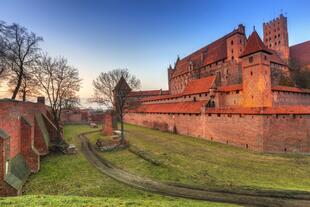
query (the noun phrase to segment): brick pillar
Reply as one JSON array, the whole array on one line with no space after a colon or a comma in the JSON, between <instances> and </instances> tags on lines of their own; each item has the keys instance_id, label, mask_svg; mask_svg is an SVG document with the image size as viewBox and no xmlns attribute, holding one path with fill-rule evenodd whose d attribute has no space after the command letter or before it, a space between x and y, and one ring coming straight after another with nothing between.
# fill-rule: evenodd
<instances>
[{"instance_id":1,"label":"brick pillar","mask_svg":"<svg viewBox=\"0 0 310 207\"><path fill-rule=\"evenodd\" d=\"M113 121L112 117L112 113L111 112L107 112L104 114L103 127L103 134L107 136L111 136L113 133L113 126L112 121Z\"/></svg>"},{"instance_id":2,"label":"brick pillar","mask_svg":"<svg viewBox=\"0 0 310 207\"><path fill-rule=\"evenodd\" d=\"M40 158L38 152L37 153L34 149L31 131L32 131L32 127L30 123L23 117L21 119L21 153L24 157L27 163L30 168L31 172L36 172L39 170L39 166Z\"/></svg>"}]
</instances>

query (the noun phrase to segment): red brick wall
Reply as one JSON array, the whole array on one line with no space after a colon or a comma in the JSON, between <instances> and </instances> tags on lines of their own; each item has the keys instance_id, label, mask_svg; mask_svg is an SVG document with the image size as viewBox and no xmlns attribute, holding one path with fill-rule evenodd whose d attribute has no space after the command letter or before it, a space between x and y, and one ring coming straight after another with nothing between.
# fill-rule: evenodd
<instances>
[{"instance_id":1,"label":"red brick wall","mask_svg":"<svg viewBox=\"0 0 310 207\"><path fill-rule=\"evenodd\" d=\"M273 152L310 152L310 115L274 115L270 116L264 116L264 151Z\"/></svg>"},{"instance_id":2,"label":"red brick wall","mask_svg":"<svg viewBox=\"0 0 310 207\"><path fill-rule=\"evenodd\" d=\"M287 92L277 91L273 91L273 106L277 106L294 105L310 105L310 94L296 93Z\"/></svg>"},{"instance_id":3,"label":"red brick wall","mask_svg":"<svg viewBox=\"0 0 310 207\"><path fill-rule=\"evenodd\" d=\"M43 137L43 135L39 127L39 125L36 120L34 127L34 145L36 149L37 149L40 154L40 155L44 155L48 154L48 147L47 147Z\"/></svg>"},{"instance_id":4,"label":"red brick wall","mask_svg":"<svg viewBox=\"0 0 310 207\"><path fill-rule=\"evenodd\" d=\"M20 127L21 135L21 153L24 157L27 163L31 170L31 172L37 172L39 169L39 164L40 158L38 154L34 151L33 147L32 130L32 126L30 125L22 118L21 121L21 129Z\"/></svg>"},{"instance_id":5,"label":"red brick wall","mask_svg":"<svg viewBox=\"0 0 310 207\"><path fill-rule=\"evenodd\" d=\"M227 92L219 93L218 95L218 99L219 107L228 107L241 106L243 103L242 95L242 91L229 91L231 92Z\"/></svg>"},{"instance_id":6,"label":"red brick wall","mask_svg":"<svg viewBox=\"0 0 310 207\"><path fill-rule=\"evenodd\" d=\"M128 123L144 126L165 131L176 132L180 134L204 138L210 140L232 145L257 151L274 152L284 152L284 148L288 152L310 152L310 115L304 115L293 118L293 115L287 115L281 119L275 115L250 115L228 114L207 114L203 115L175 114L161 114L139 113L127 113L124 120Z\"/></svg>"}]
</instances>

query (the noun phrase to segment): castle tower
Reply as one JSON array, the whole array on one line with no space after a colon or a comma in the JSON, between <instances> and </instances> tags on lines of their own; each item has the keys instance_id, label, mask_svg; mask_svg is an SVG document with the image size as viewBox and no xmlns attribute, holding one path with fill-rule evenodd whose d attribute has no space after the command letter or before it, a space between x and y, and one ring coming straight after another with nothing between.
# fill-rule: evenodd
<instances>
[{"instance_id":1,"label":"castle tower","mask_svg":"<svg viewBox=\"0 0 310 207\"><path fill-rule=\"evenodd\" d=\"M174 70L170 64L167 70L168 72L168 88L171 93L171 81L172 75Z\"/></svg>"},{"instance_id":2,"label":"castle tower","mask_svg":"<svg viewBox=\"0 0 310 207\"><path fill-rule=\"evenodd\" d=\"M277 51L280 57L287 62L288 62L289 56L289 47L288 36L287 21L287 17L284 17L282 13L279 17L269 22L265 23L263 23L264 43L267 47L276 51Z\"/></svg>"},{"instance_id":3,"label":"castle tower","mask_svg":"<svg viewBox=\"0 0 310 207\"><path fill-rule=\"evenodd\" d=\"M252 31L254 32L250 35L244 51L240 57L242 62L242 71L243 93L243 105L246 107L271 107L272 105L271 77L270 70L270 63L269 59L271 54L267 47L263 43L256 31Z\"/></svg>"},{"instance_id":4,"label":"castle tower","mask_svg":"<svg viewBox=\"0 0 310 207\"><path fill-rule=\"evenodd\" d=\"M244 25L240 24L238 27L237 32L232 35L226 39L227 51L227 58L229 61L233 61L240 62L239 56L241 55L245 47L246 42L245 29Z\"/></svg>"}]
</instances>

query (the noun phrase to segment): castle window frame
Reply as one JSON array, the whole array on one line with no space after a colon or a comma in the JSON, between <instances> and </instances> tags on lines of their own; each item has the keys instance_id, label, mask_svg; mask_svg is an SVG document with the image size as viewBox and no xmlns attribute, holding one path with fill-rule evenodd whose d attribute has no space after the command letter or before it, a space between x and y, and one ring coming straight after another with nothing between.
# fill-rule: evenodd
<instances>
[{"instance_id":1,"label":"castle window frame","mask_svg":"<svg viewBox=\"0 0 310 207\"><path fill-rule=\"evenodd\" d=\"M253 56L250 56L249 59L249 63L252 63L253 61Z\"/></svg>"}]
</instances>

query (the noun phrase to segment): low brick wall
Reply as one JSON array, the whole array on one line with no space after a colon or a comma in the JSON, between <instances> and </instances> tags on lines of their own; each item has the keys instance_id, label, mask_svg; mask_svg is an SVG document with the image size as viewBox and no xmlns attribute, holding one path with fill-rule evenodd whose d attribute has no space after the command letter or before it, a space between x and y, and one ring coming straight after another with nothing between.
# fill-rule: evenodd
<instances>
[{"instance_id":1,"label":"low brick wall","mask_svg":"<svg viewBox=\"0 0 310 207\"><path fill-rule=\"evenodd\" d=\"M138 125L165 131L175 132L180 134L193 136L249 149L256 151L273 152L310 152L310 115L252 115L211 113L203 114L166 114L144 113L129 113L125 115L125 122Z\"/></svg>"}]
</instances>

